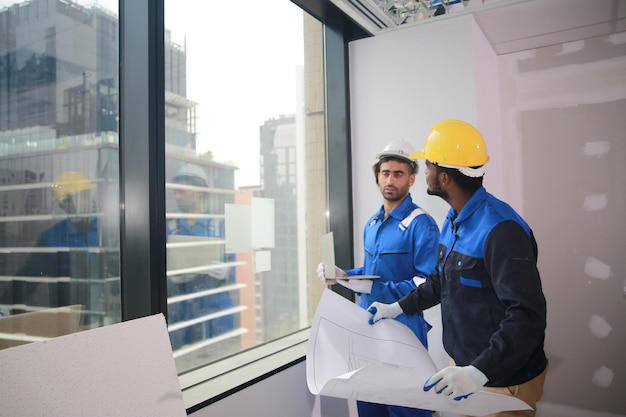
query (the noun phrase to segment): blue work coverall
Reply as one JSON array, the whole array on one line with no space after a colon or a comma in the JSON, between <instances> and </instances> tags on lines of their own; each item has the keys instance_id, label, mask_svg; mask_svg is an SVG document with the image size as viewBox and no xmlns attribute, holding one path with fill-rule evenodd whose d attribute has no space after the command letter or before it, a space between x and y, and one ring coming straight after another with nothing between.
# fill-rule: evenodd
<instances>
[{"instance_id":1,"label":"blue work coverall","mask_svg":"<svg viewBox=\"0 0 626 417\"><path fill-rule=\"evenodd\" d=\"M543 372L547 365L544 347L546 320L546 304L537 267L537 245L530 227L510 206L494 197L481 186L458 213L451 208L442 227L436 271L430 275L425 283L398 302L406 314L414 314L441 302L444 348L458 366L473 365L487 375L487 387L507 387L522 384Z\"/></svg>"},{"instance_id":2,"label":"blue work coverall","mask_svg":"<svg viewBox=\"0 0 626 417\"><path fill-rule=\"evenodd\" d=\"M171 304L168 309L168 320L170 324L195 318L229 308L233 307L233 300L227 291L218 293ZM175 331L171 335L172 348L176 349L189 344L220 335L234 329L235 325L234 315L227 315ZM223 233L211 219L202 218L197 220L194 225L190 225L185 219L176 219L167 223L167 236L174 234L192 236L221 237ZM230 274L227 274L225 279L214 278L208 274L197 274L188 281L178 283L168 282L168 296L183 295L219 287L225 285Z\"/></svg>"},{"instance_id":3,"label":"blue work coverall","mask_svg":"<svg viewBox=\"0 0 626 417\"><path fill-rule=\"evenodd\" d=\"M363 234L364 244L364 261L362 267L346 270L347 275L377 275L381 278L373 279L371 294L360 294L359 305L366 310L375 301L386 303L393 303L408 294L417 287L412 277L426 277L435 269L439 230L434 219L415 204L410 194L383 219L384 211L383 207L369 219L365 225ZM407 417L412 416L431 416L431 411L411 408L369 403L359 401L357 404L360 417L381 416ZM396 319L409 327L423 344L427 348L427 332L431 328L421 313L409 316L401 313Z\"/></svg>"}]
</instances>

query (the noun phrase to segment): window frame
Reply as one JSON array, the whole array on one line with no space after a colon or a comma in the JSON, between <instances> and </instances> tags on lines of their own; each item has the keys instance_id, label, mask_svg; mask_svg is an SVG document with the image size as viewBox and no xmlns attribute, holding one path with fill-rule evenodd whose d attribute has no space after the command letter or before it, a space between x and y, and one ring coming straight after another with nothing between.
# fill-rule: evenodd
<instances>
[{"instance_id":1,"label":"window frame","mask_svg":"<svg viewBox=\"0 0 626 417\"><path fill-rule=\"evenodd\" d=\"M160 313L167 314L165 204L165 149L164 0L119 0L120 34L120 95L119 125L120 143L120 260L123 321ZM348 41L370 36L327 0L290 0L324 24L324 47L325 99L329 228L335 235L337 263L346 265L353 264L352 196L350 150L348 57ZM304 360L309 332L308 328L275 341L259 346L227 359L179 376L188 414ZM351 297L347 291L341 295Z\"/></svg>"}]
</instances>

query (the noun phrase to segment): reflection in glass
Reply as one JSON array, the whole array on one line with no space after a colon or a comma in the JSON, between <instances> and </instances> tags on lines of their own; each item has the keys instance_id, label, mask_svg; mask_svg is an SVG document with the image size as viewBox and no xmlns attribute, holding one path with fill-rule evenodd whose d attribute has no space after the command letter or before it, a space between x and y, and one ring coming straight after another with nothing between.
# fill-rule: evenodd
<instances>
[{"instance_id":1,"label":"reflection in glass","mask_svg":"<svg viewBox=\"0 0 626 417\"><path fill-rule=\"evenodd\" d=\"M237 28L227 19L189 11L207 9L205 0L166 0L165 5L165 115L168 329L177 366L181 373L272 341L309 326L318 300L324 288L316 278L315 267L319 261L319 237L327 232L323 78L322 25L288 0L273 2L244 1ZM14 3L0 0L0 333L0 349L120 321L118 95L118 1L27 0ZM245 243L243 249L232 250L233 236ZM244 217L227 217L230 212Z\"/></svg>"},{"instance_id":2,"label":"reflection in glass","mask_svg":"<svg viewBox=\"0 0 626 417\"><path fill-rule=\"evenodd\" d=\"M0 4L0 314L0 349L120 321L119 248L119 185L117 121L118 52L118 21L115 10L77 2L34 0Z\"/></svg>"},{"instance_id":3,"label":"reflection in glass","mask_svg":"<svg viewBox=\"0 0 626 417\"><path fill-rule=\"evenodd\" d=\"M246 10L235 27L226 18L207 19L207 15L188 11L203 9L202 0L166 0L165 5L166 47L166 150L168 309L168 328L178 369L181 373L280 338L309 326L311 317L324 286L317 281L314 269L319 261L319 236L326 232L325 167L321 31L321 24L289 1L263 2L248 0L237 5Z\"/></svg>"},{"instance_id":4,"label":"reflection in glass","mask_svg":"<svg viewBox=\"0 0 626 417\"><path fill-rule=\"evenodd\" d=\"M209 180L204 168L194 163L183 163L171 180L170 188L174 196L177 214L171 214L167 223L168 249L168 316L170 337L176 357L195 352L201 348L211 345L211 349L205 350L205 357L219 357L219 352L232 353L238 349L238 337L241 332L235 327L236 315L241 309L235 307L238 286L234 282L234 267L233 256L224 253L224 230L223 215L213 215L208 208L212 193L208 190Z\"/></svg>"}]
</instances>

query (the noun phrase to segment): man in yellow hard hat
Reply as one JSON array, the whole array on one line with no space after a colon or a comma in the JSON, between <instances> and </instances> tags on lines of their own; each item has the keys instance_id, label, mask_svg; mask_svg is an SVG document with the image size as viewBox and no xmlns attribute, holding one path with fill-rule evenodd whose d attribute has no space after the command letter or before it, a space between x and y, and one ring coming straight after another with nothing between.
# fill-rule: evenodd
<instances>
[{"instance_id":1,"label":"man in yellow hard hat","mask_svg":"<svg viewBox=\"0 0 626 417\"><path fill-rule=\"evenodd\" d=\"M100 247L99 238L96 203L93 194L95 183L90 180L80 173L75 171L65 171L55 177L52 187L53 198L68 217L42 232L35 246L44 247ZM70 269L69 258L56 263L53 270L42 270L39 275L62 276L70 276ZM38 267L43 268L44 264Z\"/></svg>"},{"instance_id":2,"label":"man in yellow hard hat","mask_svg":"<svg viewBox=\"0 0 626 417\"><path fill-rule=\"evenodd\" d=\"M35 247L55 248L57 250L35 251L26 259L21 269L16 273L20 276L78 278L86 279L90 278L91 265L96 252L89 251L89 248L101 247L96 204L93 193L96 184L80 173L72 170L63 172L54 178L51 189L53 198L66 215L66 218L43 231L35 243ZM41 307L56 307L74 304L83 304L89 308L91 303L89 285L76 282L51 280L50 282L41 282L28 286L21 297L28 298ZM84 315L82 324L86 324L90 319Z\"/></svg>"},{"instance_id":3,"label":"man in yellow hard hat","mask_svg":"<svg viewBox=\"0 0 626 417\"><path fill-rule=\"evenodd\" d=\"M510 206L487 192L482 184L486 164L490 159L481 133L468 123L457 120L445 120L433 126L422 150L412 156L425 161L428 193L442 198L451 206L440 234L438 264L424 284L396 302L389 304L375 302L369 308L371 325L383 318L395 318L402 313L411 315L440 303L443 326L443 346L454 362L425 381L424 389L460 402L480 389L520 398L533 409L501 412L492 416L535 416L536 403L541 398L548 364L544 349L546 321L546 303L537 266L537 244L530 227Z\"/></svg>"}]
</instances>

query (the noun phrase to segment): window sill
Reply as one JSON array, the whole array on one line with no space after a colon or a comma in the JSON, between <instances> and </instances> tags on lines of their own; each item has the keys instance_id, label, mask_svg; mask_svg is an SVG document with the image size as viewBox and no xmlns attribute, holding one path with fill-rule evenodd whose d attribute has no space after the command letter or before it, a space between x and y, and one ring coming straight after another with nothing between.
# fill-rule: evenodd
<instances>
[{"instance_id":1,"label":"window sill","mask_svg":"<svg viewBox=\"0 0 626 417\"><path fill-rule=\"evenodd\" d=\"M181 375L179 379L183 395L183 399L188 413L196 411L208 405L228 396L305 359L310 327L288 336L246 351L234 356Z\"/></svg>"}]
</instances>

